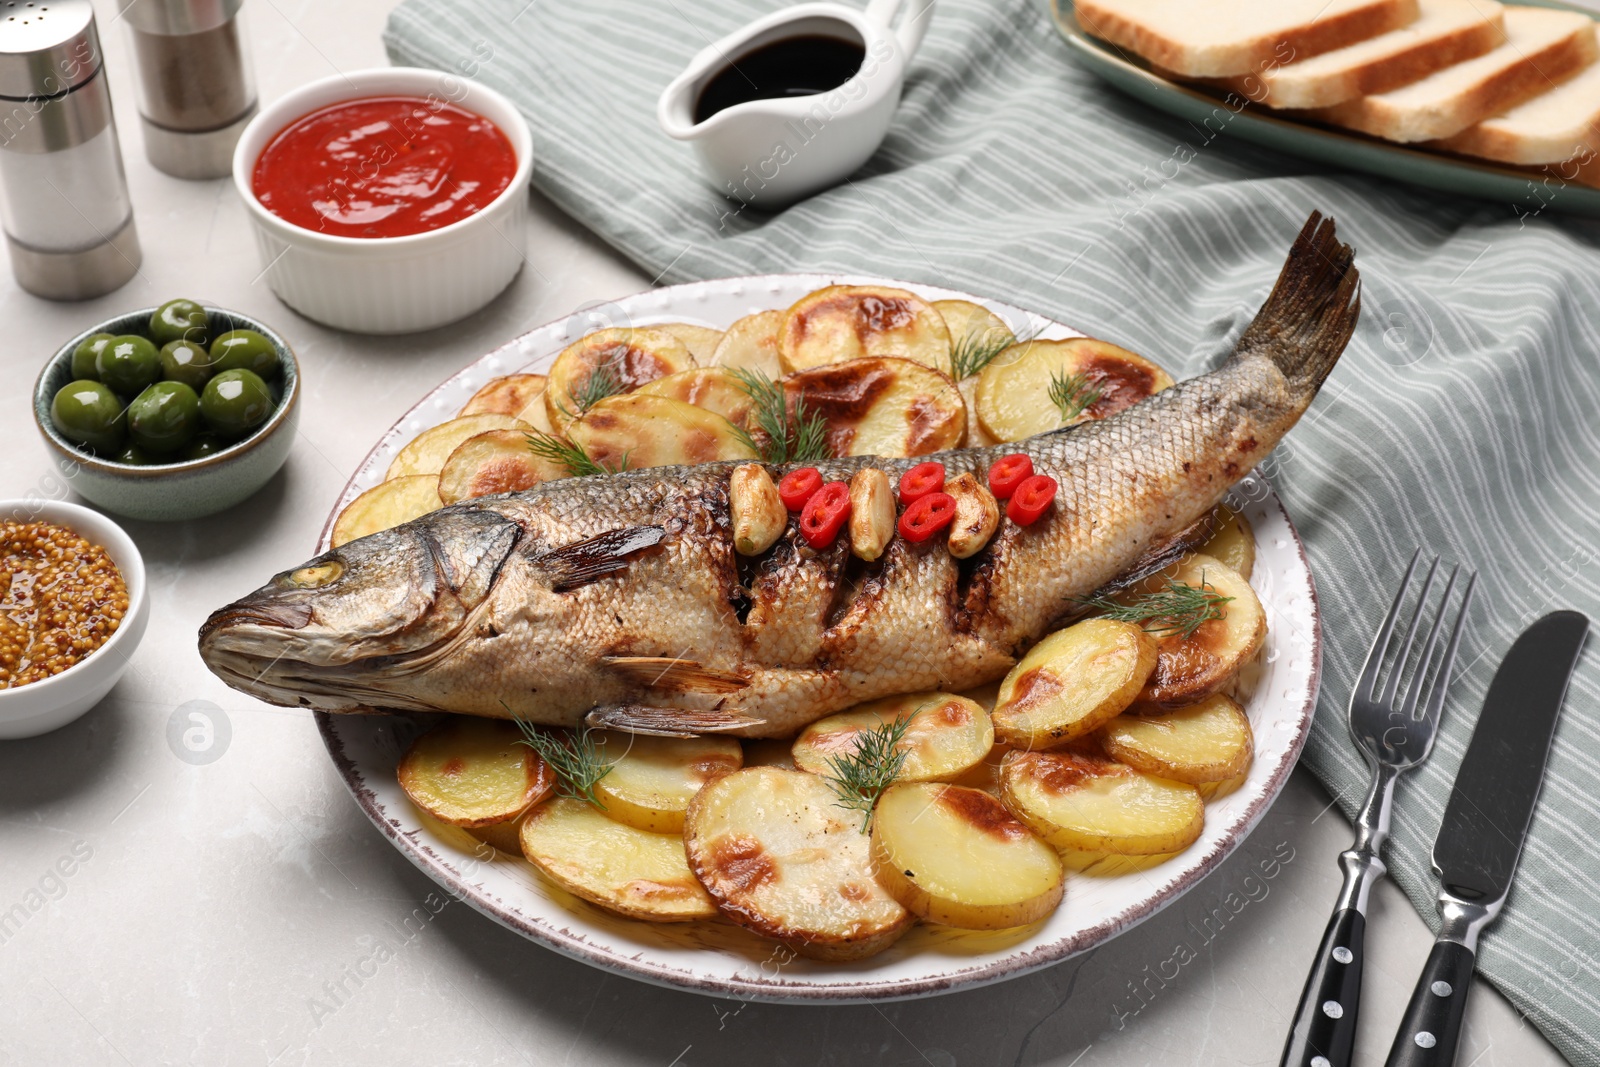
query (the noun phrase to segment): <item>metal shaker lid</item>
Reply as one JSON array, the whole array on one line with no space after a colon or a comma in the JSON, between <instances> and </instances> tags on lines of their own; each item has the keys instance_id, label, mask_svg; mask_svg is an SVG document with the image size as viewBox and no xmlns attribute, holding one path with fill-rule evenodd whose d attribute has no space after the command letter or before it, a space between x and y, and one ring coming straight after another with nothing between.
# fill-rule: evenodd
<instances>
[{"instance_id":1,"label":"metal shaker lid","mask_svg":"<svg viewBox=\"0 0 1600 1067\"><path fill-rule=\"evenodd\" d=\"M150 34L177 36L197 33L217 28L234 18L242 6L242 0L118 0L121 17L137 31Z\"/></svg>"},{"instance_id":2,"label":"metal shaker lid","mask_svg":"<svg viewBox=\"0 0 1600 1067\"><path fill-rule=\"evenodd\" d=\"M103 61L90 0L0 0L0 97L23 98L59 95L89 80L99 69Z\"/></svg>"}]
</instances>

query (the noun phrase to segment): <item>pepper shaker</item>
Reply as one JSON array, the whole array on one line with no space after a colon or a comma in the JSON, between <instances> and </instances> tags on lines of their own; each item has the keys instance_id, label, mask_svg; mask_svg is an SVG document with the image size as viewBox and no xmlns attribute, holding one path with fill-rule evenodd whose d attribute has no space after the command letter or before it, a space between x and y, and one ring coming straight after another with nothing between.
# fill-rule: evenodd
<instances>
[{"instance_id":1,"label":"pepper shaker","mask_svg":"<svg viewBox=\"0 0 1600 1067\"><path fill-rule=\"evenodd\" d=\"M233 149L245 126L257 111L257 100L238 19L243 0L118 0L121 16L128 26L138 74L139 105L147 157L155 167L174 177L205 180L229 174Z\"/></svg>"},{"instance_id":2,"label":"pepper shaker","mask_svg":"<svg viewBox=\"0 0 1600 1067\"><path fill-rule=\"evenodd\" d=\"M3 0L0 4L0 216L14 274L22 288L45 298L68 300L93 298L119 288L137 273L141 259L93 9L89 0Z\"/></svg>"}]
</instances>

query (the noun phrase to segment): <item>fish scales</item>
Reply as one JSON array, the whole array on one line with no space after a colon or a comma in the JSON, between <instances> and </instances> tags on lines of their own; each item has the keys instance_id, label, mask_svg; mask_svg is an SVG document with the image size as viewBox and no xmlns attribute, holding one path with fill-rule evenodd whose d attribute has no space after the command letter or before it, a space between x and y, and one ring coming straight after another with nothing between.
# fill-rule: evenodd
<instances>
[{"instance_id":1,"label":"fish scales","mask_svg":"<svg viewBox=\"0 0 1600 1067\"><path fill-rule=\"evenodd\" d=\"M640 729L681 720L685 732L720 729L741 736L789 736L826 714L881 696L931 689L965 689L996 680L1081 598L1126 575L1145 553L1191 527L1269 452L1306 409L1352 334L1361 302L1352 251L1335 238L1333 223L1313 214L1293 247L1273 292L1227 362L1111 416L1016 443L905 459L851 458L818 464L826 479L845 481L861 467L879 467L893 480L929 458L981 478L1002 454L1021 451L1061 486L1051 514L1030 527L1004 522L989 544L969 560L955 561L939 537L918 544L896 537L882 558L869 564L852 556L845 540L819 551L800 539L794 522L761 558L741 561L732 548L727 463L650 469L544 483L524 493L465 502L335 549L214 614L201 631L201 656L228 683L271 702L334 711L429 710L577 726L597 708L624 726L644 708Z\"/></svg>"}]
</instances>

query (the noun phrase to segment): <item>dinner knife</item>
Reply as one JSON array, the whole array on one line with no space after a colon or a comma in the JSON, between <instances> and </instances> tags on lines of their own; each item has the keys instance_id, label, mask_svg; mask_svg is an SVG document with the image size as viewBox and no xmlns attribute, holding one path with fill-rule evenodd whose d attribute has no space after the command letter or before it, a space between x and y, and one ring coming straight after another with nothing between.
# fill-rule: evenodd
<instances>
[{"instance_id":1,"label":"dinner knife","mask_svg":"<svg viewBox=\"0 0 1600 1067\"><path fill-rule=\"evenodd\" d=\"M1586 615L1564 609L1539 618L1516 639L1492 680L1449 799L1433 851L1433 865L1442 882L1437 904L1442 926L1410 1000L1386 1062L1386 1067L1448 1067L1454 1063L1480 932L1498 916L1508 894L1536 804L1561 706L1590 624Z\"/></svg>"}]
</instances>

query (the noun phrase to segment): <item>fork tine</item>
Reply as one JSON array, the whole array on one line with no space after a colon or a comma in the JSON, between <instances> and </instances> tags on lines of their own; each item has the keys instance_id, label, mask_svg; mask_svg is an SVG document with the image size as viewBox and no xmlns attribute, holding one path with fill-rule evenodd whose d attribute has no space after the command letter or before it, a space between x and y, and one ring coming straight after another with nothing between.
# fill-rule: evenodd
<instances>
[{"instance_id":1,"label":"fork tine","mask_svg":"<svg viewBox=\"0 0 1600 1067\"><path fill-rule=\"evenodd\" d=\"M1437 727L1449 681L1453 670L1465 622L1474 595L1477 573L1473 571L1468 574L1461 605L1454 624L1451 637L1439 669L1432 686L1426 707L1424 718L1431 728Z\"/></svg>"},{"instance_id":2,"label":"fork tine","mask_svg":"<svg viewBox=\"0 0 1600 1067\"><path fill-rule=\"evenodd\" d=\"M1402 700L1401 713L1406 719L1415 719L1418 705L1423 690L1429 687L1432 663L1437 646L1437 640L1445 619L1451 600L1451 596L1461 568L1458 564L1453 567L1418 660L1415 672Z\"/></svg>"},{"instance_id":3,"label":"fork tine","mask_svg":"<svg viewBox=\"0 0 1600 1067\"><path fill-rule=\"evenodd\" d=\"M1404 637L1404 643L1396 659L1380 700L1381 703L1392 707L1413 646L1415 636L1422 617L1426 610L1431 590L1436 574L1440 558L1436 555L1430 564L1426 578Z\"/></svg>"},{"instance_id":4,"label":"fork tine","mask_svg":"<svg viewBox=\"0 0 1600 1067\"><path fill-rule=\"evenodd\" d=\"M1398 615L1408 591L1422 551L1420 546L1415 549L1389 611L1381 624L1370 648L1369 653L1354 689L1356 695L1365 699L1375 699L1379 674Z\"/></svg>"}]
</instances>

